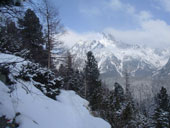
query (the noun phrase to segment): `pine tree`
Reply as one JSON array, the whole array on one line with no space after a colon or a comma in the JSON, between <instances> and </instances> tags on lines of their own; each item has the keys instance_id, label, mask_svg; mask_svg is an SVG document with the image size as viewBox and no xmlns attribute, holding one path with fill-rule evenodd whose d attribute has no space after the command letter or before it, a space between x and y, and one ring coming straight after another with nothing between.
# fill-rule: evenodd
<instances>
[{"instance_id":1,"label":"pine tree","mask_svg":"<svg viewBox=\"0 0 170 128\"><path fill-rule=\"evenodd\" d=\"M125 96L124 91L122 87L119 83L115 83L114 85L115 89L114 87L114 93L112 95L111 102L110 104L111 110L110 110L112 114L111 115L109 118L113 119L111 121L112 126L114 124L115 127L117 127L121 128L123 125L121 115L122 117L122 113L124 108L124 102Z\"/></svg>"},{"instance_id":2,"label":"pine tree","mask_svg":"<svg viewBox=\"0 0 170 128\"><path fill-rule=\"evenodd\" d=\"M100 104L102 101L101 88L102 90L101 86L101 82L99 78L99 74L100 75L97 62L92 52L90 50L87 54L87 59L84 70L85 78L85 97L90 103L90 107L91 105L92 110L98 110L100 108Z\"/></svg>"},{"instance_id":3,"label":"pine tree","mask_svg":"<svg viewBox=\"0 0 170 128\"><path fill-rule=\"evenodd\" d=\"M85 74L86 89L85 91L87 98L87 99L91 100L90 99L93 93L94 96L94 90L99 87L101 86L101 81L99 79L99 75L100 75L97 62L92 52L90 50L87 54L87 59L84 70Z\"/></svg>"},{"instance_id":4,"label":"pine tree","mask_svg":"<svg viewBox=\"0 0 170 128\"><path fill-rule=\"evenodd\" d=\"M20 19L19 18L18 23L21 29L22 37L22 41L24 45L24 48L28 50L29 54L25 57L35 62L38 62L43 65L47 65L47 50L46 52L43 48L44 42L43 38L42 27L40 23L39 19L34 12L30 9L28 9L25 13L25 15L23 19Z\"/></svg>"},{"instance_id":5,"label":"pine tree","mask_svg":"<svg viewBox=\"0 0 170 128\"><path fill-rule=\"evenodd\" d=\"M66 87L66 89L71 89L73 85L74 81L73 79L74 79L75 74L74 70L72 66L73 64L72 60L72 56L70 52L67 51L66 62L66 75L65 79L67 84Z\"/></svg>"},{"instance_id":6,"label":"pine tree","mask_svg":"<svg viewBox=\"0 0 170 128\"><path fill-rule=\"evenodd\" d=\"M154 119L155 121L154 126L157 128L169 128L170 124L169 126L169 116L168 118L169 114L168 110L169 108L169 102L166 88L162 87L156 98L156 102L157 106L155 110Z\"/></svg>"},{"instance_id":7,"label":"pine tree","mask_svg":"<svg viewBox=\"0 0 170 128\"><path fill-rule=\"evenodd\" d=\"M131 97L127 96L122 87L119 83L115 83L115 87L113 96L112 100L113 100L111 104L112 112L113 113L111 118L113 118L112 122L111 123L115 125L115 127L123 128L127 127L126 128L136 127L134 122L135 118L135 109L134 105L133 100Z\"/></svg>"},{"instance_id":8,"label":"pine tree","mask_svg":"<svg viewBox=\"0 0 170 128\"><path fill-rule=\"evenodd\" d=\"M157 100L159 107L165 111L168 111L169 103L168 95L167 92L166 88L162 87L160 91L160 94L159 92L157 97L158 99Z\"/></svg>"},{"instance_id":9,"label":"pine tree","mask_svg":"<svg viewBox=\"0 0 170 128\"><path fill-rule=\"evenodd\" d=\"M68 69L67 65L63 66L65 65L61 64L58 71L58 75L62 77L63 81L64 81L63 86L64 89L73 90L79 94L80 96L84 97L84 77L82 72L73 68L68 68L72 70L68 70Z\"/></svg>"},{"instance_id":10,"label":"pine tree","mask_svg":"<svg viewBox=\"0 0 170 128\"><path fill-rule=\"evenodd\" d=\"M122 120L122 125L123 123L125 127L130 128L135 126L136 125L135 122L135 110L134 106L132 102L127 102L124 107L125 107L122 112L121 118Z\"/></svg>"},{"instance_id":11,"label":"pine tree","mask_svg":"<svg viewBox=\"0 0 170 128\"><path fill-rule=\"evenodd\" d=\"M117 83L116 82L114 86L115 86L114 94L115 100L115 107L116 109L120 109L120 106L122 102L123 102L125 98L124 97L124 91L121 85Z\"/></svg>"},{"instance_id":12,"label":"pine tree","mask_svg":"<svg viewBox=\"0 0 170 128\"><path fill-rule=\"evenodd\" d=\"M64 82L64 89L70 90L72 88L74 81L73 79L75 79L75 72L72 66L73 64L72 60L72 56L69 51L68 53L67 51L67 53L66 57L62 57L64 58L63 62L65 63L63 64L61 64L59 68L59 74L62 78L63 76Z\"/></svg>"},{"instance_id":13,"label":"pine tree","mask_svg":"<svg viewBox=\"0 0 170 128\"><path fill-rule=\"evenodd\" d=\"M155 115L154 116L156 117L154 117L156 121L155 123L155 127L158 128L169 128L169 122L168 117L169 113L168 112L163 110L159 108L158 107L155 111Z\"/></svg>"},{"instance_id":14,"label":"pine tree","mask_svg":"<svg viewBox=\"0 0 170 128\"><path fill-rule=\"evenodd\" d=\"M14 22L10 21L7 21L5 25L6 26L1 26L0 29L1 29L0 34L0 51L4 53L11 53L17 55L18 55L21 50L22 46L22 44L19 38L20 36L19 31Z\"/></svg>"}]
</instances>

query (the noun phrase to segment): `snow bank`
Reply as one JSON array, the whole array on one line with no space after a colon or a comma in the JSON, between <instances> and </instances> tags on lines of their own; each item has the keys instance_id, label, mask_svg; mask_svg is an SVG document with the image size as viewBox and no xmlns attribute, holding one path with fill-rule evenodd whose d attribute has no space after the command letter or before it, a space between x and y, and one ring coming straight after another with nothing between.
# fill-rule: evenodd
<instances>
[{"instance_id":1,"label":"snow bank","mask_svg":"<svg viewBox=\"0 0 170 128\"><path fill-rule=\"evenodd\" d=\"M18 63L23 61L25 60L20 57L15 56L13 55L0 53L0 59L1 57L0 62L1 63L10 63L14 62Z\"/></svg>"}]
</instances>

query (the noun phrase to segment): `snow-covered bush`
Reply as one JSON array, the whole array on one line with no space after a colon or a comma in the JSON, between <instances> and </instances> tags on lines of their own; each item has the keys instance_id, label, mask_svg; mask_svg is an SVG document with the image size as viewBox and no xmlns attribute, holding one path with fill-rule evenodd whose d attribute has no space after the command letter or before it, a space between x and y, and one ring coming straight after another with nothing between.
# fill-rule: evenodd
<instances>
[{"instance_id":1,"label":"snow-covered bush","mask_svg":"<svg viewBox=\"0 0 170 128\"><path fill-rule=\"evenodd\" d=\"M20 71L18 76L16 76L17 79L21 79L25 81L34 81L34 86L41 90L45 95L51 98L56 99L55 97L59 94L59 89L61 85L62 82L58 79L56 78L55 74L46 68L41 67L39 64L37 64L29 62L30 63L28 63L24 65L22 65L21 71Z\"/></svg>"},{"instance_id":2,"label":"snow-covered bush","mask_svg":"<svg viewBox=\"0 0 170 128\"><path fill-rule=\"evenodd\" d=\"M13 91L15 87L16 85L17 87L17 83L29 83L29 82L39 89L42 92L47 96L53 99L56 99L56 97L59 93L59 89L62 84L62 79L57 78L53 72L46 68L44 68L39 64L24 60L24 59L13 55L7 54L2 54L1 52L0 57L0 80L7 85L9 85L9 86L11 90L9 91ZM23 84L23 88L27 88L27 86Z\"/></svg>"}]
</instances>

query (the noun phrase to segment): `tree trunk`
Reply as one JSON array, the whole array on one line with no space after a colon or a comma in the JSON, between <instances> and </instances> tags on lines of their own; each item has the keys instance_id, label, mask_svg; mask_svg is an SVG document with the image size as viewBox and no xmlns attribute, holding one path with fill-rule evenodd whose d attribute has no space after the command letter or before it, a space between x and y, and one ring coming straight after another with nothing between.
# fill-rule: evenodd
<instances>
[{"instance_id":1,"label":"tree trunk","mask_svg":"<svg viewBox=\"0 0 170 128\"><path fill-rule=\"evenodd\" d=\"M47 36L48 36L47 38L48 42L47 40L48 44L47 43L48 47L48 69L52 68L51 67L51 46L50 33L50 29L49 18L49 14L48 7L46 11L48 12L46 12L47 14L46 21L47 19L47 30L48 28L47 32Z\"/></svg>"}]
</instances>

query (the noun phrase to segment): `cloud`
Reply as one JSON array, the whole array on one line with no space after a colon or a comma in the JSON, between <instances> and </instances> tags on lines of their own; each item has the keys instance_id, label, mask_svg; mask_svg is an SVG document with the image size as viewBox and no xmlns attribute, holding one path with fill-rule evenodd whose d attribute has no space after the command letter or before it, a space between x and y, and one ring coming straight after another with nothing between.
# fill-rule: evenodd
<instances>
[{"instance_id":1,"label":"cloud","mask_svg":"<svg viewBox=\"0 0 170 128\"><path fill-rule=\"evenodd\" d=\"M117 41L118 40L123 41L123 42L131 44L139 44L144 45L155 48L163 48L170 47L170 25L168 25L165 21L157 19L158 20L148 19L149 20L145 20L140 24L140 28L136 29L128 30L121 30L113 28L107 28L102 31L113 35ZM80 41L84 41L91 40L100 39L101 37L100 33L94 32L78 33L74 31L69 29L67 33L66 34L62 36L61 40L65 42L69 47L73 46L74 44Z\"/></svg>"},{"instance_id":2,"label":"cloud","mask_svg":"<svg viewBox=\"0 0 170 128\"><path fill-rule=\"evenodd\" d=\"M156 48L161 48L170 47L170 25L169 25L163 20L157 19L153 16L151 12L147 10L140 10L140 11L132 5L127 3L122 3L121 0L110 0L106 2L108 3L102 4L106 7L101 9L94 7L93 9L89 7L89 11L88 9L82 10L85 8L82 8L81 12L87 15L91 14L96 16L97 15L104 15L103 10L108 11L107 9L109 9L109 11L120 11L124 13L129 16L130 16L131 20L135 21L135 26L137 25L136 29L129 29L123 30L116 28L110 27L112 26L103 29L103 32L110 33L116 38L114 39L120 40L126 43L133 44L140 44L145 45ZM62 35L62 39L67 45L71 46L81 40L91 40L98 39L101 37L99 33L94 32L78 33L77 32L70 29L68 29L68 33L63 36ZM158 0L163 2L162 3L168 2L166 6L169 6L169 12L170 10L170 0Z\"/></svg>"},{"instance_id":3,"label":"cloud","mask_svg":"<svg viewBox=\"0 0 170 128\"><path fill-rule=\"evenodd\" d=\"M109 6L110 4L110 6L113 11L117 10L122 11L127 14L131 16L133 18L134 18L135 21L142 22L149 19L153 18L153 14L152 16L151 12L144 10L140 11L136 11L138 10L132 5L128 3L124 3L120 1L122 0L109 0L111 1L107 3Z\"/></svg>"},{"instance_id":4,"label":"cloud","mask_svg":"<svg viewBox=\"0 0 170 128\"><path fill-rule=\"evenodd\" d=\"M161 48L170 47L170 25L169 25L165 22L161 20L154 20L150 19L150 20L142 22L140 27L142 28L134 30L129 30L123 31L112 28L108 28L104 31L110 33L114 35L116 39L132 44L135 44L140 43L140 44L156 48Z\"/></svg>"},{"instance_id":5,"label":"cloud","mask_svg":"<svg viewBox=\"0 0 170 128\"><path fill-rule=\"evenodd\" d=\"M170 12L170 0L155 0L159 2L161 6L165 11Z\"/></svg>"},{"instance_id":6,"label":"cloud","mask_svg":"<svg viewBox=\"0 0 170 128\"><path fill-rule=\"evenodd\" d=\"M84 41L91 40L99 39L100 38L100 34L95 32L90 32L82 33L78 33L70 29L67 29L67 32L63 35L60 37L60 40L64 42L67 46L71 47L76 43L80 41Z\"/></svg>"}]
</instances>

